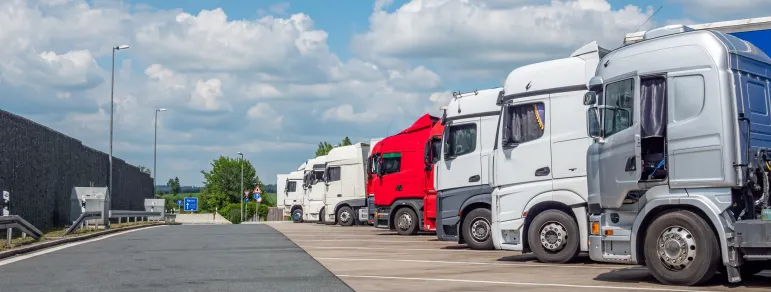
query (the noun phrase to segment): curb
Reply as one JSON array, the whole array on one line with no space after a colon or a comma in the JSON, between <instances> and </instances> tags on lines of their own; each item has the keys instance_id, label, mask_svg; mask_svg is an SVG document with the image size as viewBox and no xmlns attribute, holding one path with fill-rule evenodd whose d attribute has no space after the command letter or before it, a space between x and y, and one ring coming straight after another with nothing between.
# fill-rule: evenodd
<instances>
[{"instance_id":1,"label":"curb","mask_svg":"<svg viewBox=\"0 0 771 292\"><path fill-rule=\"evenodd\" d=\"M167 223L160 224L156 224L133 226L116 229L111 229L77 237L73 237L49 241L38 244L30 245L2 252L0 252L0 260L7 258L32 252L64 244L90 239L101 236L114 233L136 229L162 225L177 225L179 224Z\"/></svg>"}]
</instances>

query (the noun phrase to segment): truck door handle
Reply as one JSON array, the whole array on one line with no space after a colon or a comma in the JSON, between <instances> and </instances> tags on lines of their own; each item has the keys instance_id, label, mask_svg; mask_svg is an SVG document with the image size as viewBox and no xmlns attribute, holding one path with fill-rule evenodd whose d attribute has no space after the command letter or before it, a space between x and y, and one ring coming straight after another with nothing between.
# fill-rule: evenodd
<instances>
[{"instance_id":1,"label":"truck door handle","mask_svg":"<svg viewBox=\"0 0 771 292\"><path fill-rule=\"evenodd\" d=\"M337 194L337 197L342 197L342 195L341 194Z\"/></svg>"},{"instance_id":2,"label":"truck door handle","mask_svg":"<svg viewBox=\"0 0 771 292\"><path fill-rule=\"evenodd\" d=\"M630 157L629 157L626 162L625 171L629 172L630 171L636 171L636 157L634 156Z\"/></svg>"},{"instance_id":3,"label":"truck door handle","mask_svg":"<svg viewBox=\"0 0 771 292\"><path fill-rule=\"evenodd\" d=\"M474 175L469 178L469 182L476 182L480 181L480 176L478 175Z\"/></svg>"},{"instance_id":4,"label":"truck door handle","mask_svg":"<svg viewBox=\"0 0 771 292\"><path fill-rule=\"evenodd\" d=\"M397 184L396 191L401 191L402 190L402 186L400 183L398 186Z\"/></svg>"},{"instance_id":5,"label":"truck door handle","mask_svg":"<svg viewBox=\"0 0 771 292\"><path fill-rule=\"evenodd\" d=\"M535 171L535 176L545 176L549 174L550 172L550 168L548 167L542 167L544 168L540 168Z\"/></svg>"}]
</instances>

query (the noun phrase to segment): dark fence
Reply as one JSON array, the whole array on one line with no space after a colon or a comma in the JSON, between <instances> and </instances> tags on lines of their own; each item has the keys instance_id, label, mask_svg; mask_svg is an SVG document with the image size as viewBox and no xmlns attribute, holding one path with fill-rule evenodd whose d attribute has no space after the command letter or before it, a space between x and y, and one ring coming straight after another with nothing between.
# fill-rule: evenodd
<instances>
[{"instance_id":1,"label":"dark fence","mask_svg":"<svg viewBox=\"0 0 771 292\"><path fill-rule=\"evenodd\" d=\"M78 140L19 116L0 110L0 190L8 190L11 194L11 213L22 217L40 229L68 224L67 217L70 207L71 188L83 186L107 187L109 178L109 155L85 146ZM144 199L153 197L152 179L149 175L113 156L113 190L111 196L111 208L121 210L144 210Z\"/></svg>"}]
</instances>

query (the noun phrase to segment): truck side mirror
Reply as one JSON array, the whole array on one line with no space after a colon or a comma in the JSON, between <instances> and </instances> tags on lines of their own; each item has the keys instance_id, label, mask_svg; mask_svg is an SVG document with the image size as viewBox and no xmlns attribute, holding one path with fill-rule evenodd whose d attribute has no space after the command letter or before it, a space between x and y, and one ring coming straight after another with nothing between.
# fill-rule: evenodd
<instances>
[{"instance_id":1,"label":"truck side mirror","mask_svg":"<svg viewBox=\"0 0 771 292\"><path fill-rule=\"evenodd\" d=\"M588 89L588 90L596 92L598 92L602 90L604 83L604 81L602 77L598 76L594 76L589 80Z\"/></svg>"},{"instance_id":2,"label":"truck side mirror","mask_svg":"<svg viewBox=\"0 0 771 292\"><path fill-rule=\"evenodd\" d=\"M596 103L597 95L597 93L593 91L589 91L584 94L583 104L586 105L592 105Z\"/></svg>"},{"instance_id":3,"label":"truck side mirror","mask_svg":"<svg viewBox=\"0 0 771 292\"><path fill-rule=\"evenodd\" d=\"M431 164L432 160L433 160L431 148L432 143L432 139L428 139L426 142L424 152L424 164L427 165Z\"/></svg>"},{"instance_id":4,"label":"truck side mirror","mask_svg":"<svg viewBox=\"0 0 771 292\"><path fill-rule=\"evenodd\" d=\"M598 107L589 107L586 112L587 124L587 132L589 137L594 138L601 138L601 131L602 127L600 121Z\"/></svg>"}]
</instances>

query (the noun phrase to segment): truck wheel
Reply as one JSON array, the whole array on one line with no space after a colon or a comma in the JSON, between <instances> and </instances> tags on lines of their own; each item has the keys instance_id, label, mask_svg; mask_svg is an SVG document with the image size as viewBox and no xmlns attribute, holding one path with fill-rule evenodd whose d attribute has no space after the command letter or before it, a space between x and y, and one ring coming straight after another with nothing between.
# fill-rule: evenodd
<instances>
[{"instance_id":1,"label":"truck wheel","mask_svg":"<svg viewBox=\"0 0 771 292\"><path fill-rule=\"evenodd\" d=\"M715 235L710 226L704 219L690 211L681 210L664 214L655 219L646 231L644 249L644 255L647 267L656 279L665 284L674 285L699 285L712 278L716 273L720 264L720 255L719 244Z\"/></svg>"},{"instance_id":2,"label":"truck wheel","mask_svg":"<svg viewBox=\"0 0 771 292\"><path fill-rule=\"evenodd\" d=\"M325 208L321 208L320 213L319 211L319 216L317 224L324 224Z\"/></svg>"},{"instance_id":3,"label":"truck wheel","mask_svg":"<svg viewBox=\"0 0 771 292\"><path fill-rule=\"evenodd\" d=\"M292 215L292 219L294 223L300 223L303 221L302 216L302 211L301 209L297 209L293 211Z\"/></svg>"},{"instance_id":4,"label":"truck wheel","mask_svg":"<svg viewBox=\"0 0 771 292\"><path fill-rule=\"evenodd\" d=\"M547 210L537 215L530 224L528 229L528 239L529 247L539 260L546 263L567 263L573 261L578 255L580 251L579 244L580 236L577 224L573 218L564 212L559 210Z\"/></svg>"},{"instance_id":5,"label":"truck wheel","mask_svg":"<svg viewBox=\"0 0 771 292\"><path fill-rule=\"evenodd\" d=\"M413 235L417 234L418 228L417 216L415 212L410 208L402 208L397 211L395 215L394 222L395 228L400 235Z\"/></svg>"},{"instance_id":6,"label":"truck wheel","mask_svg":"<svg viewBox=\"0 0 771 292\"><path fill-rule=\"evenodd\" d=\"M352 209L348 206L343 206L338 210L337 215L337 220L341 226L353 226L354 224L354 220L353 213Z\"/></svg>"},{"instance_id":7,"label":"truck wheel","mask_svg":"<svg viewBox=\"0 0 771 292\"><path fill-rule=\"evenodd\" d=\"M463 222L463 236L467 244L471 249L478 250L490 250L494 249L491 234L492 231L490 222L491 214L490 210L483 208L477 208L467 214Z\"/></svg>"}]
</instances>

